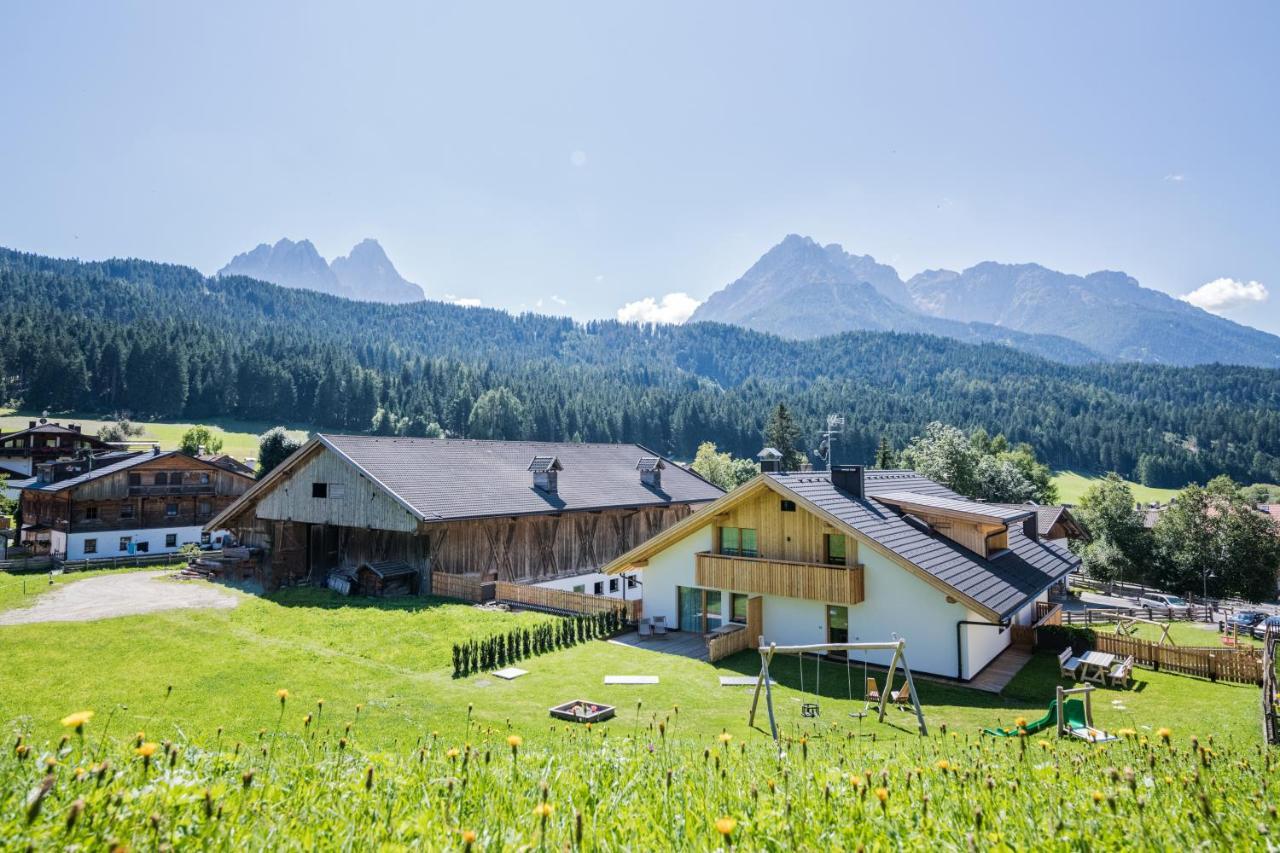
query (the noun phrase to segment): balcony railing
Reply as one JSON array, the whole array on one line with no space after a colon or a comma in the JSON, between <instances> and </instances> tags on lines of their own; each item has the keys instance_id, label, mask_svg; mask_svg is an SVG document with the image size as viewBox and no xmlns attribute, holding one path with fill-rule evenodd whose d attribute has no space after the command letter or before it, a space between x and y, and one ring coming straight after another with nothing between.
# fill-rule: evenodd
<instances>
[{"instance_id":1,"label":"balcony railing","mask_svg":"<svg viewBox=\"0 0 1280 853\"><path fill-rule=\"evenodd\" d=\"M697 554L695 582L700 587L766 594L838 604L858 604L865 600L864 571L861 565L846 567L754 557L730 556L704 552Z\"/></svg>"},{"instance_id":2,"label":"balcony railing","mask_svg":"<svg viewBox=\"0 0 1280 853\"><path fill-rule=\"evenodd\" d=\"M129 493L130 497L145 496L166 496L214 494L214 484L170 485L129 485Z\"/></svg>"}]
</instances>

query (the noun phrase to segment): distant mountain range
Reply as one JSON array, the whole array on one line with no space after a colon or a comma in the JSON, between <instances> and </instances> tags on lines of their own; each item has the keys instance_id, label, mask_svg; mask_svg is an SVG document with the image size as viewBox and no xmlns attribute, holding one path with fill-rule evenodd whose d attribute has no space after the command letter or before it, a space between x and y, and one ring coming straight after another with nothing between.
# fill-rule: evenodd
<instances>
[{"instance_id":1,"label":"distant mountain range","mask_svg":"<svg viewBox=\"0 0 1280 853\"><path fill-rule=\"evenodd\" d=\"M710 321L728 323L793 338L808 339L855 330L926 332L973 343L988 342L1008 345L1062 361L1125 360L1180 365L1223 363L1280 367L1280 338L1224 319L1161 292L1141 287L1134 279L1120 272L1097 272L1084 277L1057 272L1035 264L981 263L962 272L930 269L904 282L893 267L876 262L873 257L848 254L837 244L823 246L809 238L791 234L759 259L741 278L716 293L698 308L689 322Z\"/></svg>"},{"instance_id":2,"label":"distant mountain range","mask_svg":"<svg viewBox=\"0 0 1280 853\"><path fill-rule=\"evenodd\" d=\"M404 303L420 301L425 298L422 288L401 276L376 240L367 238L355 246L348 255L327 263L309 240L294 241L283 238L274 245L261 244L252 250L235 256L217 275L241 275L292 288L312 290L357 300L387 303Z\"/></svg>"}]
</instances>

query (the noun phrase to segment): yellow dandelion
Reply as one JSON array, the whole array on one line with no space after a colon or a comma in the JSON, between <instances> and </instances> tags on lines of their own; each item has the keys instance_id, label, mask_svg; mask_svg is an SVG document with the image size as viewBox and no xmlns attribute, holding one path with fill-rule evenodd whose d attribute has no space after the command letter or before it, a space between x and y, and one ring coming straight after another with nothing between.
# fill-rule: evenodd
<instances>
[{"instance_id":1,"label":"yellow dandelion","mask_svg":"<svg viewBox=\"0 0 1280 853\"><path fill-rule=\"evenodd\" d=\"M733 736L727 732L722 732L718 737L719 741L723 744L728 744L733 740Z\"/></svg>"},{"instance_id":2,"label":"yellow dandelion","mask_svg":"<svg viewBox=\"0 0 1280 853\"><path fill-rule=\"evenodd\" d=\"M474 844L477 839L477 835L475 831L471 830L466 830L461 832L461 838L464 844L469 846Z\"/></svg>"},{"instance_id":3,"label":"yellow dandelion","mask_svg":"<svg viewBox=\"0 0 1280 853\"><path fill-rule=\"evenodd\" d=\"M951 766L949 761L945 759L941 759L937 761L935 766L940 770L945 772L945 771L949 770Z\"/></svg>"},{"instance_id":4,"label":"yellow dandelion","mask_svg":"<svg viewBox=\"0 0 1280 853\"><path fill-rule=\"evenodd\" d=\"M736 819L724 815L715 821L715 828L721 835L728 836L736 829L737 823Z\"/></svg>"},{"instance_id":5,"label":"yellow dandelion","mask_svg":"<svg viewBox=\"0 0 1280 853\"><path fill-rule=\"evenodd\" d=\"M446 757L450 760L456 759L460 754L459 749L455 748L450 748L446 753Z\"/></svg>"},{"instance_id":6,"label":"yellow dandelion","mask_svg":"<svg viewBox=\"0 0 1280 853\"><path fill-rule=\"evenodd\" d=\"M552 815L554 808L549 802L540 802L535 807L533 811L534 816L538 817L544 820Z\"/></svg>"},{"instance_id":7,"label":"yellow dandelion","mask_svg":"<svg viewBox=\"0 0 1280 853\"><path fill-rule=\"evenodd\" d=\"M78 731L82 730L84 726L94 715L93 710L85 710L68 715L61 720L61 725L65 727L71 727Z\"/></svg>"},{"instance_id":8,"label":"yellow dandelion","mask_svg":"<svg viewBox=\"0 0 1280 853\"><path fill-rule=\"evenodd\" d=\"M144 758L151 758L159 748L157 743L153 742L144 742L134 749L136 754Z\"/></svg>"},{"instance_id":9,"label":"yellow dandelion","mask_svg":"<svg viewBox=\"0 0 1280 853\"><path fill-rule=\"evenodd\" d=\"M1021 716L1015 719L1015 724L1018 729L1023 729L1027 727L1027 719Z\"/></svg>"},{"instance_id":10,"label":"yellow dandelion","mask_svg":"<svg viewBox=\"0 0 1280 853\"><path fill-rule=\"evenodd\" d=\"M521 746L523 742L522 737L515 734L507 736L507 744L514 750Z\"/></svg>"},{"instance_id":11,"label":"yellow dandelion","mask_svg":"<svg viewBox=\"0 0 1280 853\"><path fill-rule=\"evenodd\" d=\"M282 705L285 703L289 695L288 689L281 688L276 691L276 695Z\"/></svg>"},{"instance_id":12,"label":"yellow dandelion","mask_svg":"<svg viewBox=\"0 0 1280 853\"><path fill-rule=\"evenodd\" d=\"M1172 730L1167 727L1161 727L1156 731L1157 736L1161 738L1162 741L1168 743L1172 734Z\"/></svg>"},{"instance_id":13,"label":"yellow dandelion","mask_svg":"<svg viewBox=\"0 0 1280 853\"><path fill-rule=\"evenodd\" d=\"M1098 803L1105 799L1105 795L1100 791L1096 790L1092 792L1092 798L1093 802Z\"/></svg>"},{"instance_id":14,"label":"yellow dandelion","mask_svg":"<svg viewBox=\"0 0 1280 853\"><path fill-rule=\"evenodd\" d=\"M886 802L889 796L889 793L887 789L883 787L879 787L874 791L877 798L882 804Z\"/></svg>"}]
</instances>

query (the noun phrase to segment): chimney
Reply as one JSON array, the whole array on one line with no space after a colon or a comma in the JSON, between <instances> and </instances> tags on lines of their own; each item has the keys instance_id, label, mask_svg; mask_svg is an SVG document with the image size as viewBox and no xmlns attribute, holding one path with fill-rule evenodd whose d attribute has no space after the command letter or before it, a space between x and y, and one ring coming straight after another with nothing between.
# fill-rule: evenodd
<instances>
[{"instance_id":1,"label":"chimney","mask_svg":"<svg viewBox=\"0 0 1280 853\"><path fill-rule=\"evenodd\" d=\"M158 443L152 446L152 455L158 456L161 451Z\"/></svg>"},{"instance_id":2,"label":"chimney","mask_svg":"<svg viewBox=\"0 0 1280 853\"><path fill-rule=\"evenodd\" d=\"M1038 517L1034 515L1023 521L1023 532L1025 537L1032 541L1039 541Z\"/></svg>"},{"instance_id":3,"label":"chimney","mask_svg":"<svg viewBox=\"0 0 1280 853\"><path fill-rule=\"evenodd\" d=\"M29 422L29 429L33 429L36 427L37 423L36 421L32 420L30 421Z\"/></svg>"},{"instance_id":4,"label":"chimney","mask_svg":"<svg viewBox=\"0 0 1280 853\"><path fill-rule=\"evenodd\" d=\"M666 466L659 457L646 456L639 459L635 468L640 472L641 483L646 486L660 490L662 486L662 471Z\"/></svg>"},{"instance_id":5,"label":"chimney","mask_svg":"<svg viewBox=\"0 0 1280 853\"><path fill-rule=\"evenodd\" d=\"M555 456L535 456L527 469L532 473L533 487L549 494L557 494L558 488L558 472L564 469Z\"/></svg>"},{"instance_id":6,"label":"chimney","mask_svg":"<svg viewBox=\"0 0 1280 853\"><path fill-rule=\"evenodd\" d=\"M773 447L765 447L758 453L756 457L759 461L760 467L762 473L778 473L782 472L783 454Z\"/></svg>"},{"instance_id":7,"label":"chimney","mask_svg":"<svg viewBox=\"0 0 1280 853\"><path fill-rule=\"evenodd\" d=\"M865 497L864 478L864 465L834 465L830 473L832 485L856 498L860 499Z\"/></svg>"}]
</instances>

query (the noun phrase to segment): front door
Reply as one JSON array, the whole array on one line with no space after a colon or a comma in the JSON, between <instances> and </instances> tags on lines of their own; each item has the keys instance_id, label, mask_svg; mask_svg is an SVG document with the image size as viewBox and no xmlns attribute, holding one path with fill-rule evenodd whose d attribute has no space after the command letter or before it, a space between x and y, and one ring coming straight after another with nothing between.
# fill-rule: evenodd
<instances>
[{"instance_id":1,"label":"front door","mask_svg":"<svg viewBox=\"0 0 1280 853\"><path fill-rule=\"evenodd\" d=\"M849 643L849 626L848 607L844 606L828 605L827 610L827 643ZM836 652L835 655L842 655L844 652Z\"/></svg>"}]
</instances>

